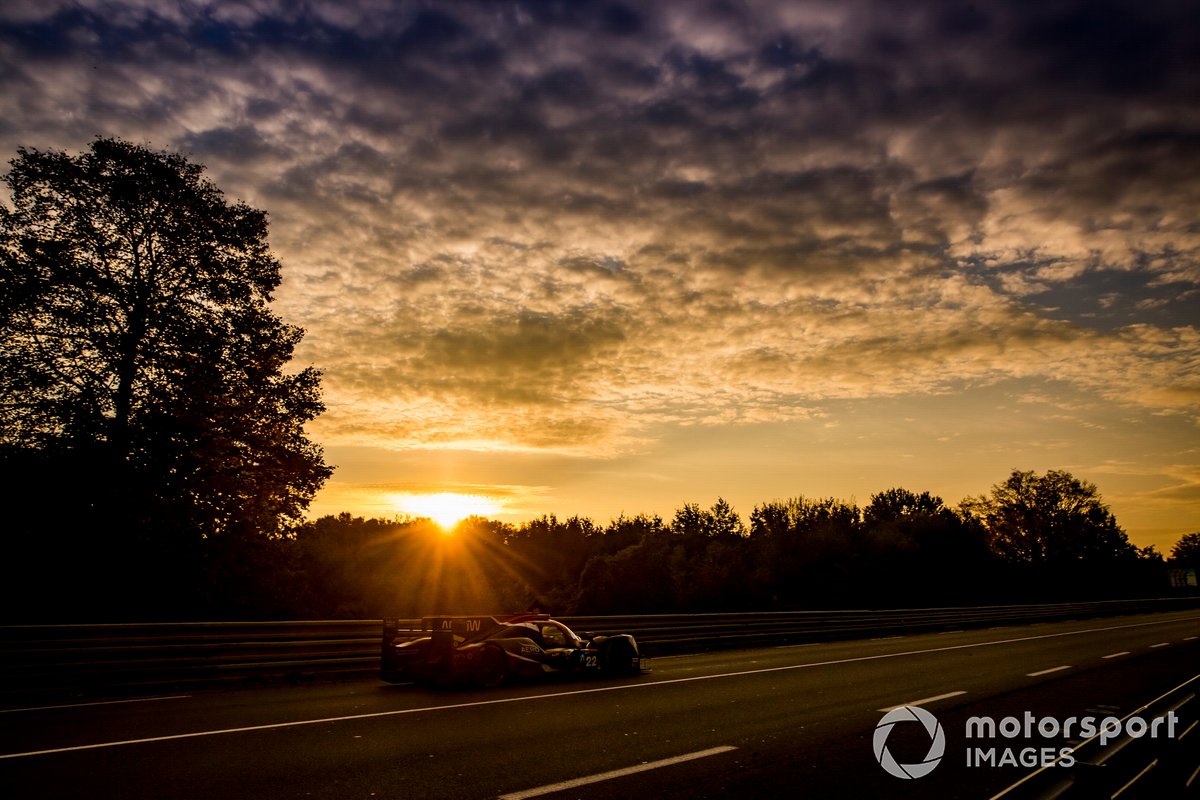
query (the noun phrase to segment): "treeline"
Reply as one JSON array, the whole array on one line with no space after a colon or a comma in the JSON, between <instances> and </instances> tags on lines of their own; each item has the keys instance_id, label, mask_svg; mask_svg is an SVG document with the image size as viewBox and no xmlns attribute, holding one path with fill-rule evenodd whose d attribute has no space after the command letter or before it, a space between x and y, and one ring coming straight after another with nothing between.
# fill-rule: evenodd
<instances>
[{"instance_id":1,"label":"treeline","mask_svg":"<svg viewBox=\"0 0 1200 800\"><path fill-rule=\"evenodd\" d=\"M669 521L657 516L620 517L602 526L586 518L546 516L516 525L480 518L469 518L447 533L427 519L365 519L344 514L308 522L281 536L211 537L194 551L170 559L95 546L26 552L6 588L22 587L6 606L8 621L376 618L389 615L546 610L559 614L617 614L825 608L876 608L1080 600L1168 594L1165 560L1155 551L1133 546L1093 486L1061 471L1042 475L1017 471L989 493L949 508L938 496L895 488L873 495L865 507L834 498L797 498L759 504L745 521L727 502L683 505ZM98 535L81 527L84 539Z\"/></svg>"},{"instance_id":2,"label":"treeline","mask_svg":"<svg viewBox=\"0 0 1200 800\"><path fill-rule=\"evenodd\" d=\"M687 503L669 521L656 516L619 517L603 527L586 518L545 516L516 526L478 518L463 521L449 537L424 521L387 522L342 516L323 518L299 530L294 543L310 564L324 564L315 597L333 600L335 613L349 616L418 615L434 612L543 609L562 614L618 614L824 608L875 608L1095 599L1166 594L1165 560L1153 550L1134 547L1091 486L1059 471L1040 476L1016 472L990 494L949 509L939 497L897 488L874 495L865 507L834 498L798 498L759 504L745 522L724 499L707 508Z\"/></svg>"}]
</instances>

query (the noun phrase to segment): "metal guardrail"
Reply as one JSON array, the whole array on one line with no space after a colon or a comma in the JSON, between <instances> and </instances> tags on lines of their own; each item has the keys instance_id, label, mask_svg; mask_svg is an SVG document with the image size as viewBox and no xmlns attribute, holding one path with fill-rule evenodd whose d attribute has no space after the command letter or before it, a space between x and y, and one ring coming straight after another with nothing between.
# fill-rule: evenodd
<instances>
[{"instance_id":1,"label":"metal guardrail","mask_svg":"<svg viewBox=\"0 0 1200 800\"><path fill-rule=\"evenodd\" d=\"M287 680L317 674L333 677L348 673L365 673L378 668L381 622L367 621L330 621L198 623L98 624L0 627L0 696L72 692L85 694L123 690L144 690L156 687L193 687L263 680Z\"/></svg>"},{"instance_id":2,"label":"metal guardrail","mask_svg":"<svg viewBox=\"0 0 1200 800\"><path fill-rule=\"evenodd\" d=\"M1090 800L1094 798L1168 798L1200 796L1200 703L1195 695L1200 689L1200 676L1196 676L1121 718L1108 717L1115 723L1107 736L1097 734L1083 741L1074 742L1068 753L1032 773L995 796L991 800ZM1126 722L1132 719L1147 723L1133 726Z\"/></svg>"},{"instance_id":3,"label":"metal guardrail","mask_svg":"<svg viewBox=\"0 0 1200 800\"><path fill-rule=\"evenodd\" d=\"M650 655L727 647L742 647L853 638L870 635L945 630L1138 613L1148 613L1200 607L1200 597L1048 604L888 610L854 610L668 615L646 615L631 617L566 617L560 618L576 631L590 630L600 633L622 632L634 634L640 644L650 649Z\"/></svg>"},{"instance_id":4,"label":"metal guardrail","mask_svg":"<svg viewBox=\"0 0 1200 800\"><path fill-rule=\"evenodd\" d=\"M0 696L141 691L170 687L192 687L238 683L371 674L378 669L382 627L380 620L356 621L236 622L0 626ZM1200 597L961 608L559 617L575 630L599 633L631 632L649 656L714 649L855 638L870 636L1200 608ZM419 620L403 620L402 625L419 629Z\"/></svg>"}]
</instances>

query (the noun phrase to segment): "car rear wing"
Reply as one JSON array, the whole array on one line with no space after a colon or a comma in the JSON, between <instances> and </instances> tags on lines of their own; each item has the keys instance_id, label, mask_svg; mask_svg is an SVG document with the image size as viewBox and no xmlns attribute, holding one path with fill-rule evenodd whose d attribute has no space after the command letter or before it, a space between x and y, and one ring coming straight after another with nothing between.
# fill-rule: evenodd
<instances>
[{"instance_id":1,"label":"car rear wing","mask_svg":"<svg viewBox=\"0 0 1200 800\"><path fill-rule=\"evenodd\" d=\"M402 620L395 618L384 618L383 623L383 642L385 647L390 643L398 639L413 638L428 636L440 643L445 642L461 643L465 639L473 638L510 624L548 620L550 615L542 613L521 613L523 614L496 616L480 615L444 615L423 617L420 622L420 630L414 630L401 626Z\"/></svg>"},{"instance_id":2,"label":"car rear wing","mask_svg":"<svg viewBox=\"0 0 1200 800\"><path fill-rule=\"evenodd\" d=\"M434 616L422 618L421 625L423 630L435 633L449 631L458 639L469 638L501 627L503 623L494 616Z\"/></svg>"},{"instance_id":3,"label":"car rear wing","mask_svg":"<svg viewBox=\"0 0 1200 800\"><path fill-rule=\"evenodd\" d=\"M522 613L522 614L498 616L464 615L459 616L455 615L432 616L422 618L422 630L434 632L450 630L458 638L471 638L507 625L519 623L549 620L551 615L542 613Z\"/></svg>"}]
</instances>

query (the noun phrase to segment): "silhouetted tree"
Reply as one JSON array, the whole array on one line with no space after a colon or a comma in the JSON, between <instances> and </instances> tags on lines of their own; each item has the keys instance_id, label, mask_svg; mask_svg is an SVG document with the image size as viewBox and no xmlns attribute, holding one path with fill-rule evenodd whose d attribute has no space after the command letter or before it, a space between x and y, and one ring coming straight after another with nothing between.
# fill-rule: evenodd
<instances>
[{"instance_id":1,"label":"silhouetted tree","mask_svg":"<svg viewBox=\"0 0 1200 800\"><path fill-rule=\"evenodd\" d=\"M708 509L702 509L695 503L687 504L677 509L670 527L671 532L687 539L698 540L713 538L739 538L746 535L745 526L740 517L729 503L719 496L713 506Z\"/></svg>"},{"instance_id":2,"label":"silhouetted tree","mask_svg":"<svg viewBox=\"0 0 1200 800\"><path fill-rule=\"evenodd\" d=\"M900 488L893 488L873 495L863 514L864 523L869 526L917 516L937 516L948 512L942 500L926 491L919 494Z\"/></svg>"},{"instance_id":3,"label":"silhouetted tree","mask_svg":"<svg viewBox=\"0 0 1200 800\"><path fill-rule=\"evenodd\" d=\"M894 488L873 495L863 512L863 524L866 540L863 569L869 587L866 593L880 604L910 606L983 601L988 598L994 578L994 560L987 545L986 532L977 522L946 507L942 499L927 492L917 494L905 489Z\"/></svg>"},{"instance_id":4,"label":"silhouetted tree","mask_svg":"<svg viewBox=\"0 0 1200 800\"><path fill-rule=\"evenodd\" d=\"M833 498L813 499L799 497L760 505L751 514L751 541L756 543L757 585L770 592L772 604L789 608L839 605L862 602L862 594L869 584L864 580L860 559L864 543L861 527L861 514L856 505Z\"/></svg>"},{"instance_id":5,"label":"silhouetted tree","mask_svg":"<svg viewBox=\"0 0 1200 800\"><path fill-rule=\"evenodd\" d=\"M1172 546L1171 557L1173 565L1183 568L1193 568L1200 569L1200 532L1192 532L1184 535Z\"/></svg>"},{"instance_id":6,"label":"silhouetted tree","mask_svg":"<svg viewBox=\"0 0 1200 800\"><path fill-rule=\"evenodd\" d=\"M118 563L140 564L134 574L154 572L162 560L199 565L198 542L212 536L277 534L297 519L331 471L302 427L323 411L316 369L284 372L304 331L281 321L267 306L280 280L280 265L268 249L266 214L243 203L228 203L199 166L176 154L155 151L120 140L100 138L79 156L21 148L5 176L14 207L0 209L0 455L9 485L42 503L66 495L86 520L88 536L76 536L76 545L97 555L119 551Z\"/></svg>"},{"instance_id":7,"label":"silhouetted tree","mask_svg":"<svg viewBox=\"0 0 1200 800\"><path fill-rule=\"evenodd\" d=\"M990 495L965 500L960 508L986 529L991 549L1010 566L1004 568L1011 587L1006 594L1028 600L1051 599L1075 599L1087 596L1126 596L1158 590L1165 577L1161 575L1161 559L1151 551L1141 551L1131 543L1093 484L1078 479L1065 471L1051 470L1041 476L1031 471L1014 471L1006 481L993 487Z\"/></svg>"},{"instance_id":8,"label":"silhouetted tree","mask_svg":"<svg viewBox=\"0 0 1200 800\"><path fill-rule=\"evenodd\" d=\"M677 609L676 578L679 572L679 554L681 549L674 546L669 537L647 536L638 543L611 555L598 555L589 560L580 577L577 607L579 614L622 614L668 612Z\"/></svg>"},{"instance_id":9,"label":"silhouetted tree","mask_svg":"<svg viewBox=\"0 0 1200 800\"><path fill-rule=\"evenodd\" d=\"M746 528L740 517L734 509L724 498L719 497L709 511L709 535L715 538L736 539L746 536Z\"/></svg>"},{"instance_id":10,"label":"silhouetted tree","mask_svg":"<svg viewBox=\"0 0 1200 800\"><path fill-rule=\"evenodd\" d=\"M981 519L991 539L991 545L1000 556L1011 561L1040 564L1066 564L1082 562L1109 562L1138 558L1138 549L1131 544L1108 507L1103 502L1095 485L1078 479L1065 471L1051 470L1041 476L1031 471L1014 471L1006 481L993 487L990 495L968 500L963 506Z\"/></svg>"},{"instance_id":11,"label":"silhouetted tree","mask_svg":"<svg viewBox=\"0 0 1200 800\"><path fill-rule=\"evenodd\" d=\"M601 548L602 531L589 519L577 516L561 521L553 513L523 523L505 537L505 543L514 560L520 563L522 572L532 594L531 602L543 610L560 613L574 603L578 577L590 557Z\"/></svg>"},{"instance_id":12,"label":"silhouetted tree","mask_svg":"<svg viewBox=\"0 0 1200 800\"><path fill-rule=\"evenodd\" d=\"M627 517L623 514L610 522L603 532L603 537L598 543L601 552L611 554L637 543L647 536L659 536L665 534L667 529L661 517L642 514L632 517Z\"/></svg>"}]
</instances>

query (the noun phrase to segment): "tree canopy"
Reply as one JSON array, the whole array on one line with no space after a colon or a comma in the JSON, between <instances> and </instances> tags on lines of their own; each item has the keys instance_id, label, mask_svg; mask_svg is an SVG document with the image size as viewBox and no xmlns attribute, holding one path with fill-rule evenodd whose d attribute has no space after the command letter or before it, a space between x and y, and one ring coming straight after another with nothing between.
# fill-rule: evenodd
<instances>
[{"instance_id":1,"label":"tree canopy","mask_svg":"<svg viewBox=\"0 0 1200 800\"><path fill-rule=\"evenodd\" d=\"M1041 476L1032 471L1014 470L1007 480L992 487L991 494L967 501L964 506L979 517L990 535L992 545L997 554L1011 561L1040 564L1099 563L1135 559L1139 553L1102 499L1095 484L1083 481L1064 471L1051 469Z\"/></svg>"},{"instance_id":2,"label":"tree canopy","mask_svg":"<svg viewBox=\"0 0 1200 800\"><path fill-rule=\"evenodd\" d=\"M317 369L286 370L303 330L283 322L268 306L282 276L267 243L267 214L242 202L228 202L199 166L183 156L109 138L98 138L80 155L21 148L4 177L13 206L0 208L0 447L10 487L75 504L94 521L154 547L229 534L277 534L288 520L297 521L330 472L320 448L305 437L303 426L323 411Z\"/></svg>"},{"instance_id":3,"label":"tree canopy","mask_svg":"<svg viewBox=\"0 0 1200 800\"><path fill-rule=\"evenodd\" d=\"M1173 563L1186 568L1200 568L1200 532L1191 532L1182 536L1172 547L1171 556Z\"/></svg>"}]
</instances>

